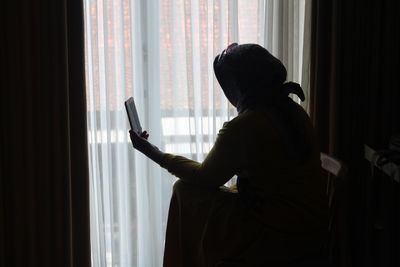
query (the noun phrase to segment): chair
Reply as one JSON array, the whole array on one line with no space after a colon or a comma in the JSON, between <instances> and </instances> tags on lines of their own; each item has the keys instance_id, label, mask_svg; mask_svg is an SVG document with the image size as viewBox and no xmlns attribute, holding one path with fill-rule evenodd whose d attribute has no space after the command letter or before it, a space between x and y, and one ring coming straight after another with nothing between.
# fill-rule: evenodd
<instances>
[{"instance_id":1,"label":"chair","mask_svg":"<svg viewBox=\"0 0 400 267\"><path fill-rule=\"evenodd\" d=\"M324 267L335 266L334 263L335 254L337 250L337 242L335 232L338 227L344 227L344 221L340 221L344 217L338 217L338 211L339 202L344 199L337 193L343 186L348 170L347 166L341 161L322 152L320 155L322 169L327 173L326 193L328 200L329 215L328 234L328 241L321 256L321 259L312 259L302 260L298 262L284 264L260 266L261 267L310 267L319 266ZM238 267L241 266L233 263L220 263L215 266L218 267ZM340 254L344 252L344 248L340 247ZM336 225L337 222L341 225Z\"/></svg>"},{"instance_id":2,"label":"chair","mask_svg":"<svg viewBox=\"0 0 400 267\"><path fill-rule=\"evenodd\" d=\"M321 153L320 156L322 169L326 171L328 174L327 186L326 191L328 197L329 205L330 210L332 207L334 197L336 188L338 184L339 183L343 183L343 182L348 170L344 163L324 153Z\"/></svg>"},{"instance_id":3,"label":"chair","mask_svg":"<svg viewBox=\"0 0 400 267\"><path fill-rule=\"evenodd\" d=\"M329 214L328 237L328 242L325 251L327 259L329 263L341 266L346 265L347 257L346 252L347 254L346 247L342 244L337 243L345 241L336 238L338 238L337 232L346 232L346 227L345 216L342 207L344 206L343 187L348 170L347 166L342 162L322 152L320 156L322 169L328 173L327 180L326 192L328 199ZM339 237L346 238L345 234ZM341 261L338 264L337 260Z\"/></svg>"}]
</instances>

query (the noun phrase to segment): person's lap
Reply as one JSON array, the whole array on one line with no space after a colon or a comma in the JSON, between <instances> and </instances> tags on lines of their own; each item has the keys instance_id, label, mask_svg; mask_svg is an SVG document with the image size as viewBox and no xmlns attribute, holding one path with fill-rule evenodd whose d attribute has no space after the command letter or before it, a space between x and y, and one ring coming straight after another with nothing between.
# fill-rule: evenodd
<instances>
[{"instance_id":1,"label":"person's lap","mask_svg":"<svg viewBox=\"0 0 400 267\"><path fill-rule=\"evenodd\" d=\"M271 230L257 220L239 198L239 194L227 188L219 189L211 189L194 186L178 180L174 186L174 192L171 202L167 233L166 247L164 261L164 266L214 266L217 262L224 261L246 264L258 264L266 262L278 262L285 258L293 256L292 250L294 245L293 240Z\"/></svg>"}]
</instances>

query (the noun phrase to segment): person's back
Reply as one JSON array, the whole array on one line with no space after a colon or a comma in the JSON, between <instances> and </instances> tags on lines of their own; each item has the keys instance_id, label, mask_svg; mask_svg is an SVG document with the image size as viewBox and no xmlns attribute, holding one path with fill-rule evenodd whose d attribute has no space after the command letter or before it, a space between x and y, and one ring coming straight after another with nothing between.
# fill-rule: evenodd
<instances>
[{"instance_id":1,"label":"person's back","mask_svg":"<svg viewBox=\"0 0 400 267\"><path fill-rule=\"evenodd\" d=\"M310 121L300 106L297 113L288 114L303 125L302 133L294 131L289 135L285 135L283 131L295 129L276 126L276 119L274 113L263 110L249 110L235 118L232 122L239 129L243 131L242 136L249 135L238 144L238 157L242 157L244 175L248 182L249 186L245 183L245 189L254 190L254 198L259 198L263 203L263 212L259 212L265 217L265 223L269 224L275 228L287 232L294 232L315 231L315 227L322 227L321 220L327 220L327 206L324 180L322 174L319 151ZM308 151L299 158L292 157L288 151L287 146L293 143L286 138L297 138L296 142L310 143ZM239 175L239 191L241 177Z\"/></svg>"}]
</instances>

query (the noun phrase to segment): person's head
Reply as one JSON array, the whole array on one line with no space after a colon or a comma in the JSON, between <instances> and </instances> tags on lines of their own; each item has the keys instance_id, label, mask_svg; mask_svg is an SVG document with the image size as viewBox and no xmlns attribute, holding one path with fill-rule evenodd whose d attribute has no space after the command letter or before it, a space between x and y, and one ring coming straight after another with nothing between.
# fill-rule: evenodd
<instances>
[{"instance_id":1,"label":"person's head","mask_svg":"<svg viewBox=\"0 0 400 267\"><path fill-rule=\"evenodd\" d=\"M286 69L279 59L270 54L266 49L256 44L244 44L240 45L233 43L226 48L222 53L215 58L214 63L214 71L217 79L229 101L240 111L246 108L255 102L262 103L272 102L280 98L285 97L292 91L289 87L293 87L292 82L289 86L285 86L285 82L287 75Z\"/></svg>"}]
</instances>

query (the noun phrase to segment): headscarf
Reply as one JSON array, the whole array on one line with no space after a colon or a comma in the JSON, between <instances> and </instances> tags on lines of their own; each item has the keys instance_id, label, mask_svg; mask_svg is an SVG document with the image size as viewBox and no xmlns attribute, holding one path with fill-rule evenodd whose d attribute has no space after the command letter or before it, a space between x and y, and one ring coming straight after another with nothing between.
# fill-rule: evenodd
<instances>
[{"instance_id":1,"label":"headscarf","mask_svg":"<svg viewBox=\"0 0 400 267\"><path fill-rule=\"evenodd\" d=\"M273 123L284 141L283 145L289 157L298 160L306 159L311 154L312 142L306 132L304 121L295 119L294 113L299 112L288 96L291 93L296 94L303 102L305 98L304 94L299 84L292 82L286 82L287 73L286 69L279 59L270 54L266 49L256 44L244 44L240 45L233 43L219 55L214 59L214 71L217 79L221 86L224 93L228 99L237 109L240 113L250 108L254 108L262 111Z\"/></svg>"},{"instance_id":2,"label":"headscarf","mask_svg":"<svg viewBox=\"0 0 400 267\"><path fill-rule=\"evenodd\" d=\"M267 106L278 102L284 99L291 93L298 95L301 100L304 101L304 94L299 84L292 82L285 82L287 74L286 69L279 59L275 57L264 48L256 44L244 44L240 45L233 43L226 48L222 53L215 58L213 66L216 77L224 93L228 99L237 109L239 113L248 108L256 105Z\"/></svg>"}]
</instances>

